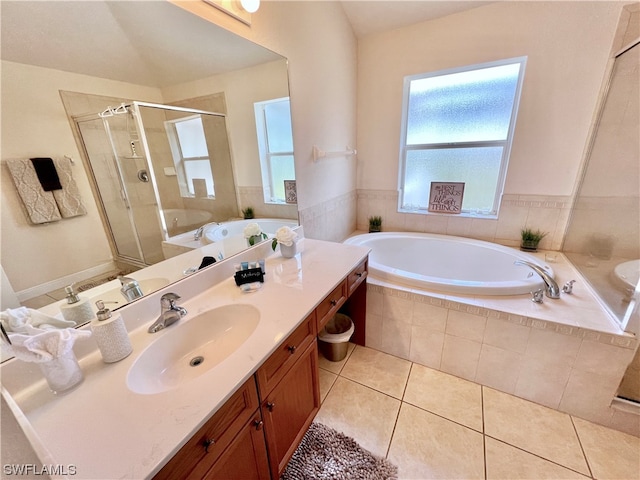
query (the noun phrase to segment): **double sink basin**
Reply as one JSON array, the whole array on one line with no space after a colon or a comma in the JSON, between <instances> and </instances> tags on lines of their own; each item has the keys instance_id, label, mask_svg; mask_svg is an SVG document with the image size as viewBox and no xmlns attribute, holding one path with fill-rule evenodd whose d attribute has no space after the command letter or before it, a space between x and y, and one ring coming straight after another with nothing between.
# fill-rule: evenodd
<instances>
[{"instance_id":1,"label":"double sink basin","mask_svg":"<svg viewBox=\"0 0 640 480\"><path fill-rule=\"evenodd\" d=\"M128 388L135 393L144 394L157 394L173 389L206 373L236 351L252 334L259 324L260 314L258 309L248 304L231 304L218 307L199 314L190 319L188 314L185 318L154 335L160 335L138 357L129 369L126 380Z\"/></svg>"}]
</instances>

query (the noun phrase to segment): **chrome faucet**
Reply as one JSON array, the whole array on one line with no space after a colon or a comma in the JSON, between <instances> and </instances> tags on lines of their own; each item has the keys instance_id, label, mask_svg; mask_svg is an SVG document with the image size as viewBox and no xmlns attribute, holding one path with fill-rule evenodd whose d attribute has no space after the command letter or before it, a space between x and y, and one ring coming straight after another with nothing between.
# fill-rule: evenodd
<instances>
[{"instance_id":1,"label":"chrome faucet","mask_svg":"<svg viewBox=\"0 0 640 480\"><path fill-rule=\"evenodd\" d=\"M203 225L196 230L194 234L194 240L196 241L200 240L200 239L204 233L205 228L211 225L221 225L217 222L211 222Z\"/></svg>"},{"instance_id":2,"label":"chrome faucet","mask_svg":"<svg viewBox=\"0 0 640 480\"><path fill-rule=\"evenodd\" d=\"M555 281L544 269L537 265L533 263L523 260L517 260L513 263L516 265L522 265L530 267L533 270L541 277L545 284L545 293L547 297L554 299L560 298L560 289L558 285Z\"/></svg>"},{"instance_id":3,"label":"chrome faucet","mask_svg":"<svg viewBox=\"0 0 640 480\"><path fill-rule=\"evenodd\" d=\"M181 297L174 293L166 293L161 298L161 313L157 320L148 328L148 333L155 333L167 327L181 319L181 318L187 314L187 310L175 304Z\"/></svg>"}]
</instances>

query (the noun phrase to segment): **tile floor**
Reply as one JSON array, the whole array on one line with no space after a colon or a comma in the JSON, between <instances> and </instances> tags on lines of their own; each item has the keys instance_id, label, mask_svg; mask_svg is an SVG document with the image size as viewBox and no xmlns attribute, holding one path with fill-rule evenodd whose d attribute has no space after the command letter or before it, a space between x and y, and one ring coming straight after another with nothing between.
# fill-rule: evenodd
<instances>
[{"instance_id":1,"label":"tile floor","mask_svg":"<svg viewBox=\"0 0 640 480\"><path fill-rule=\"evenodd\" d=\"M398 466L400 479L610 479L623 480L640 479L640 439L460 378L368 348L350 345L348 356L342 362L330 362L320 355L320 385L322 406L315 420L351 436L370 452L387 458Z\"/></svg>"}]
</instances>

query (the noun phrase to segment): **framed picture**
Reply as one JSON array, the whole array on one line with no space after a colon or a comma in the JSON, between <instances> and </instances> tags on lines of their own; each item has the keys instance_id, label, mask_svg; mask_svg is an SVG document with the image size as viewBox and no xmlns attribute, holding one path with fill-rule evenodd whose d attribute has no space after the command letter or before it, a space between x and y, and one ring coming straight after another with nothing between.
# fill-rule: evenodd
<instances>
[{"instance_id":1,"label":"framed picture","mask_svg":"<svg viewBox=\"0 0 640 480\"><path fill-rule=\"evenodd\" d=\"M459 214L461 210L465 184L464 182L431 182L428 210L430 212L438 213Z\"/></svg>"},{"instance_id":2,"label":"framed picture","mask_svg":"<svg viewBox=\"0 0 640 480\"><path fill-rule=\"evenodd\" d=\"M285 202L288 204L297 204L297 199L296 180L284 180L285 198Z\"/></svg>"}]
</instances>

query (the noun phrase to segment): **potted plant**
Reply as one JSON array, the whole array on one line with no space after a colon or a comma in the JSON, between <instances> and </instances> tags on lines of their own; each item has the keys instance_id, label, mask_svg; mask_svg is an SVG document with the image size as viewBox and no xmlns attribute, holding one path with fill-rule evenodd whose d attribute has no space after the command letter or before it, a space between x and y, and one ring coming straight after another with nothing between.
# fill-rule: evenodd
<instances>
[{"instance_id":1,"label":"potted plant","mask_svg":"<svg viewBox=\"0 0 640 480\"><path fill-rule=\"evenodd\" d=\"M254 211L252 207L248 207L242 210L243 218L246 219L253 219L254 217Z\"/></svg>"},{"instance_id":2,"label":"potted plant","mask_svg":"<svg viewBox=\"0 0 640 480\"><path fill-rule=\"evenodd\" d=\"M287 226L284 226L279 228L276 232L272 242L272 248L274 252L278 244L280 244L280 250L282 257L287 258L293 258L296 254L296 243L297 233Z\"/></svg>"},{"instance_id":3,"label":"potted plant","mask_svg":"<svg viewBox=\"0 0 640 480\"><path fill-rule=\"evenodd\" d=\"M382 219L381 216L372 216L370 217L369 218L369 233L380 232L381 230Z\"/></svg>"},{"instance_id":4,"label":"potted plant","mask_svg":"<svg viewBox=\"0 0 640 480\"><path fill-rule=\"evenodd\" d=\"M252 246L266 239L267 239L267 235L262 231L260 226L256 223L250 223L244 228L243 232L244 236L247 240L249 246Z\"/></svg>"},{"instance_id":5,"label":"potted plant","mask_svg":"<svg viewBox=\"0 0 640 480\"><path fill-rule=\"evenodd\" d=\"M534 231L529 228L525 228L521 230L521 242L520 249L524 251L536 251L539 243L547 234L547 232L542 232L539 230Z\"/></svg>"}]
</instances>

